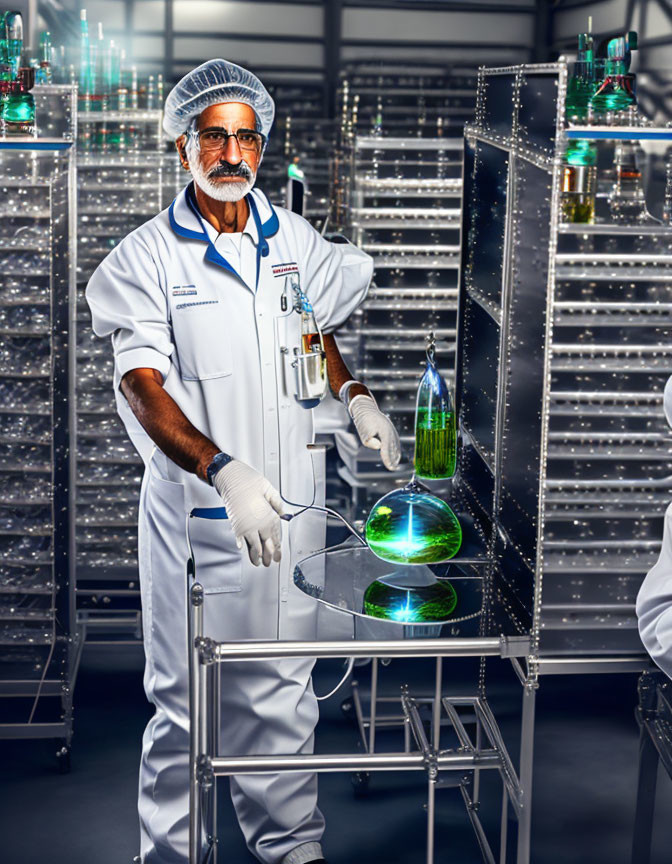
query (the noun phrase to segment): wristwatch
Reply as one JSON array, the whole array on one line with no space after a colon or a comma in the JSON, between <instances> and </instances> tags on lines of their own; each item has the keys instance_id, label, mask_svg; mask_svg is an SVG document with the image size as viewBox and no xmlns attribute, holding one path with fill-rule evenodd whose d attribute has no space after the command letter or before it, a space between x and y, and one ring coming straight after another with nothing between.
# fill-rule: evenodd
<instances>
[{"instance_id":1,"label":"wristwatch","mask_svg":"<svg viewBox=\"0 0 672 864\"><path fill-rule=\"evenodd\" d=\"M214 477L219 471L222 468L234 459L232 456L223 452L218 452L213 458L206 470L206 475L209 485L213 486Z\"/></svg>"}]
</instances>

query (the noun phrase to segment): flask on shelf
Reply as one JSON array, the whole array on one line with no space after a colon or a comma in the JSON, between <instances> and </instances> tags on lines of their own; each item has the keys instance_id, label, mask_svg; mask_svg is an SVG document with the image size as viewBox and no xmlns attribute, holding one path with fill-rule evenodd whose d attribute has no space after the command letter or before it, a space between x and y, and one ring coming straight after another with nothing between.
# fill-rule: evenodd
<instances>
[{"instance_id":1,"label":"flask on shelf","mask_svg":"<svg viewBox=\"0 0 672 864\"><path fill-rule=\"evenodd\" d=\"M597 173L597 147L589 141L580 139L569 142L565 156L562 179L562 188L561 207L564 221L570 223L593 224L595 215L595 204Z\"/></svg>"},{"instance_id":2,"label":"flask on shelf","mask_svg":"<svg viewBox=\"0 0 672 864\"><path fill-rule=\"evenodd\" d=\"M573 72L567 83L566 114L570 120L584 121L589 111L590 101L595 91L595 62L594 41L592 33L592 16L589 17L588 32L578 34L578 50L577 59L574 65Z\"/></svg>"},{"instance_id":3,"label":"flask on shelf","mask_svg":"<svg viewBox=\"0 0 672 864\"><path fill-rule=\"evenodd\" d=\"M37 83L42 84L49 84L52 80L52 50L51 36L49 31L44 31L40 37L40 54L39 67L37 71L36 78Z\"/></svg>"},{"instance_id":4,"label":"flask on shelf","mask_svg":"<svg viewBox=\"0 0 672 864\"><path fill-rule=\"evenodd\" d=\"M450 478L454 475L456 466L456 421L453 400L450 392L436 365L435 356L435 338L432 332L428 339L426 367L417 391L415 419L415 449L414 464L416 476L428 479Z\"/></svg>"},{"instance_id":5,"label":"flask on shelf","mask_svg":"<svg viewBox=\"0 0 672 864\"><path fill-rule=\"evenodd\" d=\"M35 69L31 67L21 67L18 73L17 80L13 82L3 106L4 133L8 136L32 136L36 133L35 120L35 102L31 90L35 82Z\"/></svg>"},{"instance_id":6,"label":"flask on shelf","mask_svg":"<svg viewBox=\"0 0 672 864\"><path fill-rule=\"evenodd\" d=\"M3 78L13 81L17 80L23 49L23 20L19 11L6 11L0 14L0 64L3 68Z\"/></svg>"},{"instance_id":7,"label":"flask on shelf","mask_svg":"<svg viewBox=\"0 0 672 864\"><path fill-rule=\"evenodd\" d=\"M664 196L662 219L663 223L667 225L672 225L672 147L666 151L665 158L665 168L666 182Z\"/></svg>"},{"instance_id":8,"label":"flask on shelf","mask_svg":"<svg viewBox=\"0 0 672 864\"><path fill-rule=\"evenodd\" d=\"M604 78L597 88L591 100L591 104L595 112L602 114L624 111L636 103L635 83L636 79L635 74L629 72L632 51L637 49L637 35L636 31L630 31L626 35L612 39L608 43Z\"/></svg>"},{"instance_id":9,"label":"flask on shelf","mask_svg":"<svg viewBox=\"0 0 672 864\"><path fill-rule=\"evenodd\" d=\"M91 61L91 50L86 9L82 9L80 13L80 54L79 77L78 83L79 107L79 111L86 111L90 110L90 105L93 92L93 73Z\"/></svg>"},{"instance_id":10,"label":"flask on shelf","mask_svg":"<svg viewBox=\"0 0 672 864\"><path fill-rule=\"evenodd\" d=\"M620 141L615 144L614 161L614 172L615 178L608 199L611 216L614 222L632 225L640 224L651 219L647 210L641 170L639 166L640 147L637 141Z\"/></svg>"}]
</instances>

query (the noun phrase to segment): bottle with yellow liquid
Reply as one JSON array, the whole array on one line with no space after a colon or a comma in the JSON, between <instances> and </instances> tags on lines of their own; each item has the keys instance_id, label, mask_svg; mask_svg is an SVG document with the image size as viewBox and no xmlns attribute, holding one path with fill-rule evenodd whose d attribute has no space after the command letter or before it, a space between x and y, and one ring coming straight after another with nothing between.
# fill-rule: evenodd
<instances>
[{"instance_id":1,"label":"bottle with yellow liquid","mask_svg":"<svg viewBox=\"0 0 672 864\"><path fill-rule=\"evenodd\" d=\"M415 429L415 452L414 463L416 476L428 479L440 479L453 477L456 469L457 440L455 411L452 396L436 365L435 358L435 339L431 333L427 350L427 364L418 389L416 404Z\"/></svg>"}]
</instances>

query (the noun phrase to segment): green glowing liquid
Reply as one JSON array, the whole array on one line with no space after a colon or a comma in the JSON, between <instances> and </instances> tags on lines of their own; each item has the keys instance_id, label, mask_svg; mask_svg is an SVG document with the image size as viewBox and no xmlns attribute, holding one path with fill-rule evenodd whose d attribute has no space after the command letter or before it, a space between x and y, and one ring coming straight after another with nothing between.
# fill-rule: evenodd
<instances>
[{"instance_id":1,"label":"green glowing liquid","mask_svg":"<svg viewBox=\"0 0 672 864\"><path fill-rule=\"evenodd\" d=\"M592 102L593 108L599 113L613 112L625 110L631 106L635 101L634 97L627 91L622 83L617 78L613 80L598 93L592 97Z\"/></svg>"},{"instance_id":2,"label":"green glowing liquid","mask_svg":"<svg viewBox=\"0 0 672 864\"><path fill-rule=\"evenodd\" d=\"M450 559L459 551L462 540L462 531L458 520L450 507L442 500L429 494L411 493L402 489L384 496L374 507L368 518L365 531L367 544L376 555L386 561L405 564L419 564L434 563Z\"/></svg>"},{"instance_id":3,"label":"green glowing liquid","mask_svg":"<svg viewBox=\"0 0 672 864\"><path fill-rule=\"evenodd\" d=\"M428 623L446 621L457 606L457 595L452 585L448 582L444 581L421 587L405 588L387 584L377 579L366 590L364 597L364 613L373 617L405 623Z\"/></svg>"},{"instance_id":4,"label":"green glowing liquid","mask_svg":"<svg viewBox=\"0 0 672 864\"><path fill-rule=\"evenodd\" d=\"M6 126L6 132L9 134L30 134L33 130L35 118L35 104L32 94L28 93L23 93L19 94L9 94L7 99L3 104L3 116Z\"/></svg>"},{"instance_id":5,"label":"green glowing liquid","mask_svg":"<svg viewBox=\"0 0 672 864\"><path fill-rule=\"evenodd\" d=\"M418 409L416 422L415 439L415 453L414 462L416 475L423 478L437 479L453 477L456 469L456 425L454 412L434 412L430 417L427 409Z\"/></svg>"}]
</instances>

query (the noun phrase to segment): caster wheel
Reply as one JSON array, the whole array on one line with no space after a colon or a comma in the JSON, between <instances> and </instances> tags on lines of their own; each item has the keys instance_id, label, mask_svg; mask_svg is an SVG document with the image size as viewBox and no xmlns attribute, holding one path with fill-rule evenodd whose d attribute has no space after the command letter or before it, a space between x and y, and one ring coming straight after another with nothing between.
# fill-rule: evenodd
<instances>
[{"instance_id":1,"label":"caster wheel","mask_svg":"<svg viewBox=\"0 0 672 864\"><path fill-rule=\"evenodd\" d=\"M71 752L69 746L63 745L57 750L56 754L58 762L58 768L61 775L69 774L71 770Z\"/></svg>"},{"instance_id":2,"label":"caster wheel","mask_svg":"<svg viewBox=\"0 0 672 864\"><path fill-rule=\"evenodd\" d=\"M370 783L370 773L366 772L357 772L351 775L351 781L355 798L362 798L368 796Z\"/></svg>"},{"instance_id":3,"label":"caster wheel","mask_svg":"<svg viewBox=\"0 0 672 864\"><path fill-rule=\"evenodd\" d=\"M346 717L350 718L354 718L355 714L354 709L354 704L352 698L347 698L342 701L340 707L342 712Z\"/></svg>"}]
</instances>

